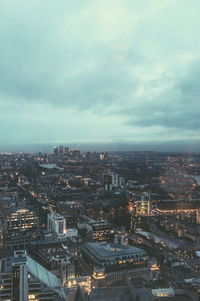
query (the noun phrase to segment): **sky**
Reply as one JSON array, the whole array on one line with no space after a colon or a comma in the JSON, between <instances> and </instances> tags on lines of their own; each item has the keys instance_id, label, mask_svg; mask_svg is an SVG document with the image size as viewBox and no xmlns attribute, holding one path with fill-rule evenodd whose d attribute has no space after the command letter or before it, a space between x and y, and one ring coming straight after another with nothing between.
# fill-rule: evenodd
<instances>
[{"instance_id":1,"label":"sky","mask_svg":"<svg viewBox=\"0 0 200 301\"><path fill-rule=\"evenodd\" d=\"M0 0L0 146L9 145L52 143L129 143L144 144L170 143L174 144L200 142L200 37L199 33L200 23L199 13L200 9L200 0L194 0L66 0Z\"/></svg>"}]
</instances>

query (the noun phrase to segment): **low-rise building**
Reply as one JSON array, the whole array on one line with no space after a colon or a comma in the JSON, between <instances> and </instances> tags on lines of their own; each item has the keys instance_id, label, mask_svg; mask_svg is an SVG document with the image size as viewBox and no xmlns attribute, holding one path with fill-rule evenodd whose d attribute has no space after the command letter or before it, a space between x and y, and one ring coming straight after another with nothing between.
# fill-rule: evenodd
<instances>
[{"instance_id":1,"label":"low-rise building","mask_svg":"<svg viewBox=\"0 0 200 301\"><path fill-rule=\"evenodd\" d=\"M142 276L148 278L150 274L148 263L148 257L145 251L141 249L131 246L126 246L112 243L100 242L102 243L94 242L90 242L85 244L82 250L83 257L86 261L94 270L93 277L96 279L101 278L117 278L124 277L128 275L133 276Z\"/></svg>"}]
</instances>

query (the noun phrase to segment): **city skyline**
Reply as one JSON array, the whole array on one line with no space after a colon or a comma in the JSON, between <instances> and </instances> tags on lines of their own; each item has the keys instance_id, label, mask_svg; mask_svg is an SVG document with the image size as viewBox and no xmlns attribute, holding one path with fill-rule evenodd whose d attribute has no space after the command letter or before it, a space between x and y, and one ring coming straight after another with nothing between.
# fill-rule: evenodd
<instances>
[{"instance_id":1,"label":"city skyline","mask_svg":"<svg viewBox=\"0 0 200 301\"><path fill-rule=\"evenodd\" d=\"M198 1L182 2L173 0L153 1L112 1L77 1L73 3L66 1L48 1L48 7L44 1L33 0L27 1L21 0L14 2L2 0L0 4L0 41L1 45L0 68L0 125L2 132L0 139L1 149L9 151L9 145L15 145L19 150L22 145L69 143L74 144L94 143L108 145L134 145L139 149L160 150L160 145L164 151L165 145L172 150L181 149L195 151L199 148L199 85L200 59L199 55L200 41L198 30L200 23L198 13L200 6Z\"/></svg>"}]
</instances>

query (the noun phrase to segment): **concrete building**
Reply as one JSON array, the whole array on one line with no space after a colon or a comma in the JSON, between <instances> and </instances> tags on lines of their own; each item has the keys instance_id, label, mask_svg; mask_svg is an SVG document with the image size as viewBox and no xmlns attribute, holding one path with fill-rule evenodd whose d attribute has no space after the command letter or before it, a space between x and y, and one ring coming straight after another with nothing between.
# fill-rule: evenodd
<instances>
[{"instance_id":1,"label":"concrete building","mask_svg":"<svg viewBox=\"0 0 200 301\"><path fill-rule=\"evenodd\" d=\"M112 226L111 224L106 221L103 220L97 221L90 219L89 220L84 222L85 223L78 223L78 228L87 230L88 234L88 236L94 240L99 241L104 241L109 240L111 236Z\"/></svg>"},{"instance_id":2,"label":"concrete building","mask_svg":"<svg viewBox=\"0 0 200 301\"><path fill-rule=\"evenodd\" d=\"M112 190L112 176L108 174L104 174L103 177L102 181L104 190L107 191L108 191Z\"/></svg>"},{"instance_id":3,"label":"concrete building","mask_svg":"<svg viewBox=\"0 0 200 301\"><path fill-rule=\"evenodd\" d=\"M136 215L140 216L139 215L145 216L143 215L149 215L150 213L150 201L148 200L140 200L135 202L136 208Z\"/></svg>"},{"instance_id":4,"label":"concrete building","mask_svg":"<svg viewBox=\"0 0 200 301\"><path fill-rule=\"evenodd\" d=\"M21 231L30 230L38 228L39 219L37 215L33 210L25 209L19 209L11 212L7 217L5 221L7 231Z\"/></svg>"},{"instance_id":5,"label":"concrete building","mask_svg":"<svg viewBox=\"0 0 200 301\"><path fill-rule=\"evenodd\" d=\"M58 213L65 217L67 221L67 223L70 223L76 221L80 214L81 216L83 209L83 208L80 203L81 202L75 201L62 201L57 204L57 209Z\"/></svg>"},{"instance_id":6,"label":"concrete building","mask_svg":"<svg viewBox=\"0 0 200 301\"><path fill-rule=\"evenodd\" d=\"M49 231L51 231L55 232L58 236L59 237L65 236L66 230L66 221L64 217L59 214L55 213L49 213L48 216L47 226Z\"/></svg>"},{"instance_id":7,"label":"concrete building","mask_svg":"<svg viewBox=\"0 0 200 301\"><path fill-rule=\"evenodd\" d=\"M15 251L13 256L2 259L1 258L0 283L1 288L0 293L0 300L5 301L11 300L16 301L21 301L36 300L40 301L44 300L53 301L67 301L66 296L60 280L53 274L46 269L26 254L26 250L19 250Z\"/></svg>"},{"instance_id":8,"label":"concrete building","mask_svg":"<svg viewBox=\"0 0 200 301\"><path fill-rule=\"evenodd\" d=\"M47 223L48 231L52 231L56 233L58 237L58 238L67 237L75 237L79 234L78 233L77 229L73 228L69 229L66 228L66 219L62 216L60 214L54 213L49 213L48 216L48 221Z\"/></svg>"},{"instance_id":9,"label":"concrete building","mask_svg":"<svg viewBox=\"0 0 200 301\"><path fill-rule=\"evenodd\" d=\"M101 221L95 221L91 223L90 224L89 226L91 227L92 237L94 240L101 241L109 240L110 238L112 227L113 226L109 223L103 220Z\"/></svg>"},{"instance_id":10,"label":"concrete building","mask_svg":"<svg viewBox=\"0 0 200 301\"><path fill-rule=\"evenodd\" d=\"M130 246L126 246L112 243L100 242L102 243L94 242L90 242L92 243L87 243L83 246L82 251L83 258L92 266L94 271L93 278L97 279L101 278L118 278L125 277L128 275L137 277L142 275L148 278L150 274L148 264L148 257L145 251L141 249ZM99 273L97 272L99 268Z\"/></svg>"},{"instance_id":11,"label":"concrete building","mask_svg":"<svg viewBox=\"0 0 200 301\"><path fill-rule=\"evenodd\" d=\"M108 191L119 188L122 188L125 182L123 177L121 177L115 172L109 171L109 172L103 175L103 182L104 190Z\"/></svg>"},{"instance_id":12,"label":"concrete building","mask_svg":"<svg viewBox=\"0 0 200 301\"><path fill-rule=\"evenodd\" d=\"M54 147L53 154L54 152L54 156L58 156L59 152L58 147Z\"/></svg>"},{"instance_id":13,"label":"concrete building","mask_svg":"<svg viewBox=\"0 0 200 301\"><path fill-rule=\"evenodd\" d=\"M121 286L115 287L111 286L113 287L103 287L93 288L91 293L90 296L90 301L137 301L153 301L153 296L150 289L148 288L140 288L132 286Z\"/></svg>"}]
</instances>

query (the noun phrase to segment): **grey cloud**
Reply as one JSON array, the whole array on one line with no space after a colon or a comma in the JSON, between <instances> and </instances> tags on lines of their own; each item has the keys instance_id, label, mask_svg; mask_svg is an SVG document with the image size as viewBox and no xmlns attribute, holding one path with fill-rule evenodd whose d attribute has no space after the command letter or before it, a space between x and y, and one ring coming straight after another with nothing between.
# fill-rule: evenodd
<instances>
[{"instance_id":1,"label":"grey cloud","mask_svg":"<svg viewBox=\"0 0 200 301\"><path fill-rule=\"evenodd\" d=\"M38 10L44 9L44 5L41 5L37 0L32 12L27 4L23 1L22 11L18 8L15 12L5 12L6 16L2 16L0 23L0 42L1 46L0 69L0 91L6 95L10 95L10 100L12 103L12 97L18 97L18 100L26 102L46 103L51 105L72 106L78 107L82 109L102 105L108 105L114 102L121 102L122 98L126 98L136 85L136 79L131 77L129 73L131 68L141 57L138 51L126 52L117 49L115 43L105 41L85 31L90 28L81 29L76 27L82 25L74 23L79 20L79 14L82 8L84 12L88 5L83 5L83 1L79 1L81 5L77 6L66 5L64 1L61 1L62 5L55 6L51 4L47 11L49 19ZM52 13L54 7L61 16L61 20ZM121 62L120 56L124 56ZM74 8L80 7L78 11ZM71 15L69 14L68 9L69 8ZM63 8L65 13L61 12ZM65 32L62 26L66 28Z\"/></svg>"},{"instance_id":2,"label":"grey cloud","mask_svg":"<svg viewBox=\"0 0 200 301\"><path fill-rule=\"evenodd\" d=\"M198 114L200 110L199 95L200 61L193 59L199 55L200 43L198 31L199 18L198 13L199 1L194 0L197 9L192 8L190 3L182 3L179 7L174 0L152 1L143 0L136 3L130 0L90 1L79 0L75 1L58 0L60 1L49 0L47 5L45 0L19 0L17 5L7 0L0 0L0 92L2 101L20 106L25 105L43 104L52 109L59 107L65 109L69 107L75 110L88 110L97 115L108 113L107 118L122 117L126 119L125 126L129 130L138 127L160 126L170 130L172 129L197 132L200 127ZM123 127L121 119L118 126ZM23 122L19 127L22 132Z\"/></svg>"},{"instance_id":3,"label":"grey cloud","mask_svg":"<svg viewBox=\"0 0 200 301\"><path fill-rule=\"evenodd\" d=\"M187 101L199 101L200 95L200 60L195 59L191 64L190 64L187 70L186 74L184 74L182 80L179 82L178 87Z\"/></svg>"},{"instance_id":4,"label":"grey cloud","mask_svg":"<svg viewBox=\"0 0 200 301\"><path fill-rule=\"evenodd\" d=\"M168 90L163 93L161 93L151 101L143 100L140 104L140 99L134 102L134 105L123 111L123 114L128 117L127 125L136 125L144 127L151 126L162 126L167 128L183 130L200 130L200 121L199 117L200 111L200 60L196 60L192 62L180 76L176 78Z\"/></svg>"},{"instance_id":5,"label":"grey cloud","mask_svg":"<svg viewBox=\"0 0 200 301\"><path fill-rule=\"evenodd\" d=\"M144 114L142 119L131 121L129 119L128 124L131 125L138 125L143 127L154 126L162 126L167 128L183 130L199 130L200 128L199 112L189 112L188 114L187 108L185 111L179 112L174 112L170 110L165 112L158 112L154 113L150 112L148 114Z\"/></svg>"}]
</instances>

